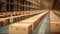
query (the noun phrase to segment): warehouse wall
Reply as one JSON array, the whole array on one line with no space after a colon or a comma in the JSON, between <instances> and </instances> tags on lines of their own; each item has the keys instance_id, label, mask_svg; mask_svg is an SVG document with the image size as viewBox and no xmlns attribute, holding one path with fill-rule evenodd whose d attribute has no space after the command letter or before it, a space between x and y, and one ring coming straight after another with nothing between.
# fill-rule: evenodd
<instances>
[{"instance_id":1,"label":"warehouse wall","mask_svg":"<svg viewBox=\"0 0 60 34\"><path fill-rule=\"evenodd\" d=\"M39 10L40 8L40 1L39 3L40 0L35 1L37 0L0 0L0 4L1 8L0 6L0 12L9 12L13 11L11 12L16 11L26 11L35 10Z\"/></svg>"}]
</instances>

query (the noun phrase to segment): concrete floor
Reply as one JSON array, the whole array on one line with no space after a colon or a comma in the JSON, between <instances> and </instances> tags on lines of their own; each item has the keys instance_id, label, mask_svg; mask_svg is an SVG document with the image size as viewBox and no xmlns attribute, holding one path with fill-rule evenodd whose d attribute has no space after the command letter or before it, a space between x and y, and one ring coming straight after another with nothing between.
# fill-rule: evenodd
<instances>
[{"instance_id":1,"label":"concrete floor","mask_svg":"<svg viewBox=\"0 0 60 34\"><path fill-rule=\"evenodd\" d=\"M46 15L45 16L40 22L32 33L33 34L50 34L50 28L49 23L50 25L49 19L50 21L49 17L49 13ZM10 28L8 28L10 24L2 27L0 27L0 34L8 34L8 29Z\"/></svg>"}]
</instances>

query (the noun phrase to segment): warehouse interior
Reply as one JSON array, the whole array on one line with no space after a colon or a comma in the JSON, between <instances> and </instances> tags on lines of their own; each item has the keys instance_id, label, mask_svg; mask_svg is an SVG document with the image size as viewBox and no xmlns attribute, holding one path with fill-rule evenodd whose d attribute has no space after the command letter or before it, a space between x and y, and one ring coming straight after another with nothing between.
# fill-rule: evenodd
<instances>
[{"instance_id":1,"label":"warehouse interior","mask_svg":"<svg viewBox=\"0 0 60 34\"><path fill-rule=\"evenodd\" d=\"M60 0L0 0L0 34L60 34Z\"/></svg>"}]
</instances>

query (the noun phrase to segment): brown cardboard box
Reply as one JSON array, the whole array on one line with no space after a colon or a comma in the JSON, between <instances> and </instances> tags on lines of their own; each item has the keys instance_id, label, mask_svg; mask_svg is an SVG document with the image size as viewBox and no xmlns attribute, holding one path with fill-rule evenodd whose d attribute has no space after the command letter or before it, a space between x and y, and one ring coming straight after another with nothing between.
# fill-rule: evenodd
<instances>
[{"instance_id":1,"label":"brown cardboard box","mask_svg":"<svg viewBox=\"0 0 60 34\"><path fill-rule=\"evenodd\" d=\"M22 24L16 23L9 26L9 34L32 34L32 28L31 24L26 24L20 23Z\"/></svg>"},{"instance_id":2,"label":"brown cardboard box","mask_svg":"<svg viewBox=\"0 0 60 34\"><path fill-rule=\"evenodd\" d=\"M21 21L23 23L32 24L32 30L34 30L36 26L39 21L38 19L40 18L33 17L32 19L32 17ZM38 17L38 16L37 15L37 17Z\"/></svg>"},{"instance_id":3,"label":"brown cardboard box","mask_svg":"<svg viewBox=\"0 0 60 34\"><path fill-rule=\"evenodd\" d=\"M0 21L0 27L3 26L3 21Z\"/></svg>"},{"instance_id":4,"label":"brown cardboard box","mask_svg":"<svg viewBox=\"0 0 60 34\"><path fill-rule=\"evenodd\" d=\"M25 19L25 16L23 15L20 16L22 17L20 18Z\"/></svg>"},{"instance_id":5,"label":"brown cardboard box","mask_svg":"<svg viewBox=\"0 0 60 34\"><path fill-rule=\"evenodd\" d=\"M10 20L9 17L6 21L6 24L10 24Z\"/></svg>"},{"instance_id":6,"label":"brown cardboard box","mask_svg":"<svg viewBox=\"0 0 60 34\"><path fill-rule=\"evenodd\" d=\"M8 22L8 19L6 18L1 18L0 20L0 24L1 26L5 26Z\"/></svg>"},{"instance_id":7,"label":"brown cardboard box","mask_svg":"<svg viewBox=\"0 0 60 34\"><path fill-rule=\"evenodd\" d=\"M50 13L50 24L51 28L50 26L51 30L51 33L58 33L56 34L60 33L60 20L58 16L57 18L57 14L56 16L52 11L50 11L51 15ZM53 15L52 16L52 14L53 14Z\"/></svg>"},{"instance_id":8,"label":"brown cardboard box","mask_svg":"<svg viewBox=\"0 0 60 34\"><path fill-rule=\"evenodd\" d=\"M19 22L21 19L21 15L17 15L19 16L17 18Z\"/></svg>"},{"instance_id":9,"label":"brown cardboard box","mask_svg":"<svg viewBox=\"0 0 60 34\"><path fill-rule=\"evenodd\" d=\"M20 23L32 24L32 29L33 31L41 19L44 14L47 14L45 13L41 14L40 14L27 19L21 21Z\"/></svg>"},{"instance_id":10,"label":"brown cardboard box","mask_svg":"<svg viewBox=\"0 0 60 34\"><path fill-rule=\"evenodd\" d=\"M3 26L7 25L6 24L6 20L4 18L3 22Z\"/></svg>"},{"instance_id":11,"label":"brown cardboard box","mask_svg":"<svg viewBox=\"0 0 60 34\"><path fill-rule=\"evenodd\" d=\"M10 22L13 23L21 20L21 16L19 15L17 16L11 16L10 18Z\"/></svg>"},{"instance_id":12,"label":"brown cardboard box","mask_svg":"<svg viewBox=\"0 0 60 34\"><path fill-rule=\"evenodd\" d=\"M33 20L28 20L26 21L22 21L18 23L28 24L32 24L32 32L34 29L34 24Z\"/></svg>"},{"instance_id":13,"label":"brown cardboard box","mask_svg":"<svg viewBox=\"0 0 60 34\"><path fill-rule=\"evenodd\" d=\"M15 16L15 21L17 21L21 20L21 16L19 15L17 16Z\"/></svg>"},{"instance_id":14,"label":"brown cardboard box","mask_svg":"<svg viewBox=\"0 0 60 34\"><path fill-rule=\"evenodd\" d=\"M24 17L27 18L29 17L29 14L24 14Z\"/></svg>"},{"instance_id":15,"label":"brown cardboard box","mask_svg":"<svg viewBox=\"0 0 60 34\"><path fill-rule=\"evenodd\" d=\"M8 17L6 13L3 13L3 17L2 15L3 18Z\"/></svg>"},{"instance_id":16,"label":"brown cardboard box","mask_svg":"<svg viewBox=\"0 0 60 34\"><path fill-rule=\"evenodd\" d=\"M13 23L15 19L13 18L15 17L10 17L10 23Z\"/></svg>"},{"instance_id":17,"label":"brown cardboard box","mask_svg":"<svg viewBox=\"0 0 60 34\"><path fill-rule=\"evenodd\" d=\"M51 32L60 32L60 22L56 21L51 21Z\"/></svg>"},{"instance_id":18,"label":"brown cardboard box","mask_svg":"<svg viewBox=\"0 0 60 34\"><path fill-rule=\"evenodd\" d=\"M0 18L5 18L3 16L5 15L0 15Z\"/></svg>"}]
</instances>

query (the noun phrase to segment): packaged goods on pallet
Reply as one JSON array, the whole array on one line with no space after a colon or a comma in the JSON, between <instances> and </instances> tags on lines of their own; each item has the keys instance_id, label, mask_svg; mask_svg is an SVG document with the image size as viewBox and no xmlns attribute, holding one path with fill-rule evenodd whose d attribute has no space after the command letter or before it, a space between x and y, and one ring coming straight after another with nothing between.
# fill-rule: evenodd
<instances>
[{"instance_id":1,"label":"packaged goods on pallet","mask_svg":"<svg viewBox=\"0 0 60 34\"><path fill-rule=\"evenodd\" d=\"M54 14L54 11L50 11L51 15L50 13L50 26L51 34L60 34L60 21L59 17L56 17L58 16ZM52 14L53 14L53 15L52 16Z\"/></svg>"},{"instance_id":2,"label":"packaged goods on pallet","mask_svg":"<svg viewBox=\"0 0 60 34\"><path fill-rule=\"evenodd\" d=\"M19 22L21 19L21 15L20 15L17 17Z\"/></svg>"},{"instance_id":3,"label":"packaged goods on pallet","mask_svg":"<svg viewBox=\"0 0 60 34\"><path fill-rule=\"evenodd\" d=\"M4 15L0 15L0 18L3 18Z\"/></svg>"},{"instance_id":4,"label":"packaged goods on pallet","mask_svg":"<svg viewBox=\"0 0 60 34\"><path fill-rule=\"evenodd\" d=\"M51 23L51 32L60 32L60 23L58 21L60 20L56 21L58 20L54 21L52 19L50 25Z\"/></svg>"},{"instance_id":5,"label":"packaged goods on pallet","mask_svg":"<svg viewBox=\"0 0 60 34\"><path fill-rule=\"evenodd\" d=\"M18 16L14 16L10 17L10 21L11 23L16 22L21 20L21 16L20 15Z\"/></svg>"},{"instance_id":6,"label":"packaged goods on pallet","mask_svg":"<svg viewBox=\"0 0 60 34\"><path fill-rule=\"evenodd\" d=\"M10 16L13 16L13 14L10 14Z\"/></svg>"},{"instance_id":7,"label":"packaged goods on pallet","mask_svg":"<svg viewBox=\"0 0 60 34\"><path fill-rule=\"evenodd\" d=\"M13 23L15 19L13 18L15 17L10 17L10 23Z\"/></svg>"},{"instance_id":8,"label":"packaged goods on pallet","mask_svg":"<svg viewBox=\"0 0 60 34\"><path fill-rule=\"evenodd\" d=\"M15 16L15 21L17 21L21 20L21 16Z\"/></svg>"},{"instance_id":9,"label":"packaged goods on pallet","mask_svg":"<svg viewBox=\"0 0 60 34\"><path fill-rule=\"evenodd\" d=\"M16 16L16 12L13 12L13 16Z\"/></svg>"},{"instance_id":10,"label":"packaged goods on pallet","mask_svg":"<svg viewBox=\"0 0 60 34\"><path fill-rule=\"evenodd\" d=\"M4 18L2 22L3 24L4 27L6 24L6 20Z\"/></svg>"},{"instance_id":11,"label":"packaged goods on pallet","mask_svg":"<svg viewBox=\"0 0 60 34\"><path fill-rule=\"evenodd\" d=\"M6 13L2 13L1 15L0 13L0 18L4 18L8 16L7 15Z\"/></svg>"},{"instance_id":12,"label":"packaged goods on pallet","mask_svg":"<svg viewBox=\"0 0 60 34\"><path fill-rule=\"evenodd\" d=\"M20 12L16 12L17 15L21 15L21 13Z\"/></svg>"},{"instance_id":13,"label":"packaged goods on pallet","mask_svg":"<svg viewBox=\"0 0 60 34\"><path fill-rule=\"evenodd\" d=\"M7 15L4 16L9 17L10 17L10 16L9 12L4 13Z\"/></svg>"},{"instance_id":14,"label":"packaged goods on pallet","mask_svg":"<svg viewBox=\"0 0 60 34\"><path fill-rule=\"evenodd\" d=\"M3 21L0 21L0 27L3 26Z\"/></svg>"},{"instance_id":15,"label":"packaged goods on pallet","mask_svg":"<svg viewBox=\"0 0 60 34\"><path fill-rule=\"evenodd\" d=\"M26 19L21 21L21 23L32 24L32 30L34 30L37 24L38 20L39 19L34 18L36 19L30 18L32 19Z\"/></svg>"},{"instance_id":16,"label":"packaged goods on pallet","mask_svg":"<svg viewBox=\"0 0 60 34\"><path fill-rule=\"evenodd\" d=\"M34 29L34 22L31 22L34 20L26 20L28 21L23 21L19 23L28 24L32 24L32 32Z\"/></svg>"},{"instance_id":17,"label":"packaged goods on pallet","mask_svg":"<svg viewBox=\"0 0 60 34\"><path fill-rule=\"evenodd\" d=\"M24 14L24 17L27 18L29 17L29 14Z\"/></svg>"},{"instance_id":18,"label":"packaged goods on pallet","mask_svg":"<svg viewBox=\"0 0 60 34\"><path fill-rule=\"evenodd\" d=\"M20 21L23 23L27 23L32 24L32 30L34 30L37 25L37 23L40 21L38 20L39 18L38 19L34 18L36 19L31 18L33 19L28 19Z\"/></svg>"},{"instance_id":19,"label":"packaged goods on pallet","mask_svg":"<svg viewBox=\"0 0 60 34\"><path fill-rule=\"evenodd\" d=\"M3 13L3 16L4 18L7 17L9 16L5 13Z\"/></svg>"},{"instance_id":20,"label":"packaged goods on pallet","mask_svg":"<svg viewBox=\"0 0 60 34\"><path fill-rule=\"evenodd\" d=\"M30 24L22 24L24 23L18 24L20 23L16 23L9 26L9 34L32 34L32 25Z\"/></svg>"},{"instance_id":21,"label":"packaged goods on pallet","mask_svg":"<svg viewBox=\"0 0 60 34\"><path fill-rule=\"evenodd\" d=\"M41 19L42 17L43 16L47 13L42 13L44 14L40 14L27 19L21 21L20 23L32 24L32 29L33 31Z\"/></svg>"},{"instance_id":22,"label":"packaged goods on pallet","mask_svg":"<svg viewBox=\"0 0 60 34\"><path fill-rule=\"evenodd\" d=\"M22 13L21 17L21 21L23 19L25 19L25 17Z\"/></svg>"},{"instance_id":23,"label":"packaged goods on pallet","mask_svg":"<svg viewBox=\"0 0 60 34\"><path fill-rule=\"evenodd\" d=\"M4 26L10 22L8 18L1 18L0 22L0 26Z\"/></svg>"},{"instance_id":24,"label":"packaged goods on pallet","mask_svg":"<svg viewBox=\"0 0 60 34\"><path fill-rule=\"evenodd\" d=\"M16 22L16 18L14 17L10 17L10 23L12 23Z\"/></svg>"},{"instance_id":25,"label":"packaged goods on pallet","mask_svg":"<svg viewBox=\"0 0 60 34\"><path fill-rule=\"evenodd\" d=\"M6 24L10 24L10 20L9 17L6 21Z\"/></svg>"}]
</instances>

